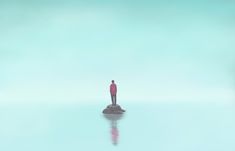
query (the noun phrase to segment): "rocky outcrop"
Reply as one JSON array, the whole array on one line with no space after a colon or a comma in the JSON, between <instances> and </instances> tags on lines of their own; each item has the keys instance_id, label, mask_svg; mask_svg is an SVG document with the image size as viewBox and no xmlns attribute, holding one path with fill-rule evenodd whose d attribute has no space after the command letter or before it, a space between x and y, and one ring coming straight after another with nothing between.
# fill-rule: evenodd
<instances>
[{"instance_id":1,"label":"rocky outcrop","mask_svg":"<svg viewBox=\"0 0 235 151\"><path fill-rule=\"evenodd\" d=\"M126 111L124 110L119 106L121 105L111 105L113 104L109 105L103 110L104 115L105 114L122 114Z\"/></svg>"}]
</instances>

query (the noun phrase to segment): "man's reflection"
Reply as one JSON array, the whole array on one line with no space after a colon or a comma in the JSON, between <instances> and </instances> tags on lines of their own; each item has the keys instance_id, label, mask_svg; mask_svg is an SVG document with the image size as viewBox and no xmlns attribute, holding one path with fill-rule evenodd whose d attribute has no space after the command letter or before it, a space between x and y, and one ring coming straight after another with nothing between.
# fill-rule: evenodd
<instances>
[{"instance_id":1,"label":"man's reflection","mask_svg":"<svg viewBox=\"0 0 235 151\"><path fill-rule=\"evenodd\" d=\"M112 121L111 133L112 137L112 143L115 145L119 144L118 143L118 138L119 134L117 126L117 122L116 121Z\"/></svg>"},{"instance_id":2,"label":"man's reflection","mask_svg":"<svg viewBox=\"0 0 235 151\"><path fill-rule=\"evenodd\" d=\"M104 114L104 117L110 121L111 127L110 134L111 132L111 137L113 145L117 145L118 143L119 133L117 125L117 121L121 119L123 115L121 114Z\"/></svg>"}]
</instances>

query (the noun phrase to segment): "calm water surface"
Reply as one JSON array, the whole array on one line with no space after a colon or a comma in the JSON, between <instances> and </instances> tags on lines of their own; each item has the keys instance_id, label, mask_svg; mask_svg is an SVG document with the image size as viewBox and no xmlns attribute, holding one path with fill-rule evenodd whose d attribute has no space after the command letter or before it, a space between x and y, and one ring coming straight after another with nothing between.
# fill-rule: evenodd
<instances>
[{"instance_id":1,"label":"calm water surface","mask_svg":"<svg viewBox=\"0 0 235 151\"><path fill-rule=\"evenodd\" d=\"M7 151L50 151L54 150L59 151L78 151L85 150L89 151L100 150L115 150L130 151L128 150L142 151L145 149L152 151L199 151L235 151L235 118L234 120L235 112L233 105L225 105L190 103L178 103L173 104L161 103L153 104L125 104L121 105L128 111L122 116L105 116L100 112L107 106L102 104L94 105L11 105L5 105L1 106L0 115L0 150Z\"/></svg>"}]
</instances>

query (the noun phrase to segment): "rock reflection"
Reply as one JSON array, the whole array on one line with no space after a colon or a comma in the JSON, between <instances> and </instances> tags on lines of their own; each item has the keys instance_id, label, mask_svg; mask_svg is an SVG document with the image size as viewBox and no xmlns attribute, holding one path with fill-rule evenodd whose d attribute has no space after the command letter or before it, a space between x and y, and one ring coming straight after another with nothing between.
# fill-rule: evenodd
<instances>
[{"instance_id":1,"label":"rock reflection","mask_svg":"<svg viewBox=\"0 0 235 151\"><path fill-rule=\"evenodd\" d=\"M104 117L108 120L110 121L111 128L110 132L111 136L111 138L113 145L117 145L118 143L119 138L119 134L118 125L117 127L118 123L117 121L121 119L122 119L123 115L124 114L104 114Z\"/></svg>"}]
</instances>

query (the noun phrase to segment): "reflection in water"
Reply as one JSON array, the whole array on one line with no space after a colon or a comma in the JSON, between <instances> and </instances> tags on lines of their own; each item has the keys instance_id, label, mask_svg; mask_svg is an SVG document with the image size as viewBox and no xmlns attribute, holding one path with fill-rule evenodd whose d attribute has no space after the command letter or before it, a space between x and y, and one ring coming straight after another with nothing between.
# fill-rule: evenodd
<instances>
[{"instance_id":1,"label":"reflection in water","mask_svg":"<svg viewBox=\"0 0 235 151\"><path fill-rule=\"evenodd\" d=\"M110 122L111 126L111 129L110 134L111 132L111 137L113 145L117 145L118 143L119 133L117 125L117 121L121 119L123 116L123 114L104 114L104 117L110 121L111 123Z\"/></svg>"},{"instance_id":2,"label":"reflection in water","mask_svg":"<svg viewBox=\"0 0 235 151\"><path fill-rule=\"evenodd\" d=\"M111 133L112 137L112 141L114 145L117 145L118 141L118 136L119 134L117 126L117 122L116 121L112 121Z\"/></svg>"}]
</instances>

